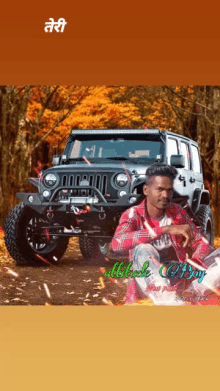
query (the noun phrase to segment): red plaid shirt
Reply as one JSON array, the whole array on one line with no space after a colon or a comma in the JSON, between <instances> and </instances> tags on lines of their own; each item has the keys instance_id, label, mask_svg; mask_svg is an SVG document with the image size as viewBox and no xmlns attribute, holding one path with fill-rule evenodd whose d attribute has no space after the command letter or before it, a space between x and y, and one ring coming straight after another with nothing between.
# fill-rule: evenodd
<instances>
[{"instance_id":1,"label":"red plaid shirt","mask_svg":"<svg viewBox=\"0 0 220 391\"><path fill-rule=\"evenodd\" d=\"M142 243L151 243L158 239L162 236L162 227L154 227L149 216L145 210L145 200L138 205L127 209L122 215L112 241L112 250L119 253L124 252L129 250L129 256L131 261L133 259L132 252L133 252L133 248ZM182 207L174 203L170 203L169 207L166 210L167 217L171 219L171 225L178 225L189 224L194 232L194 240L190 247L193 252L191 259L198 262L203 259L211 253L213 249L209 244L207 240L201 233L187 213ZM186 261L186 248L183 247L182 242L182 235L170 235L171 242L176 252L176 254L180 262Z\"/></svg>"}]
</instances>

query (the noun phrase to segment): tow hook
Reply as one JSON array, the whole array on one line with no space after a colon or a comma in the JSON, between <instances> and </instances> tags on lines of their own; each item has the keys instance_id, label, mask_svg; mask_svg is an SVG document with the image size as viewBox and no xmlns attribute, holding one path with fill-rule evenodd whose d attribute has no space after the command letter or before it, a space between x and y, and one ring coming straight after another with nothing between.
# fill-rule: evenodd
<instances>
[{"instance_id":1,"label":"tow hook","mask_svg":"<svg viewBox=\"0 0 220 391\"><path fill-rule=\"evenodd\" d=\"M81 210L77 207L73 206L71 206L71 210L75 213L73 214L79 215L85 213L87 213L87 210Z\"/></svg>"},{"instance_id":2,"label":"tow hook","mask_svg":"<svg viewBox=\"0 0 220 391\"><path fill-rule=\"evenodd\" d=\"M47 218L50 220L52 220L54 216L54 213L50 211L47 211Z\"/></svg>"}]
</instances>

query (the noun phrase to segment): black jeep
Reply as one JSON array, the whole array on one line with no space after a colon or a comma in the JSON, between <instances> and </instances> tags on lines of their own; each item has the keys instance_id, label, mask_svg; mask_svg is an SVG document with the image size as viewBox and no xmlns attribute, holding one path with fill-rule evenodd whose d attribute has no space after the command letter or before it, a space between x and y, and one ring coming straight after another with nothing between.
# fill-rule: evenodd
<instances>
[{"instance_id":1,"label":"black jeep","mask_svg":"<svg viewBox=\"0 0 220 391\"><path fill-rule=\"evenodd\" d=\"M145 181L145 173L148 166L155 162L162 162L175 166L178 171L178 176L174 183L174 194L173 201L185 207L196 223L202 230L211 244L213 244L214 236L213 216L209 205L210 196L208 190L204 189L201 161L197 143L187 138L174 133L152 129L141 129L107 130L72 130L62 156L53 156L53 167L41 172L40 178L29 178L30 182L38 188L38 193L17 193L17 197L23 201L11 211L6 220L5 227L5 241L7 249L16 262L20 264L31 264L45 260L55 264L61 259L67 249L69 237L79 237L80 250L85 259L94 259L99 263L106 255L112 238L122 212L128 208L141 202L143 198L142 188Z\"/></svg>"}]
</instances>

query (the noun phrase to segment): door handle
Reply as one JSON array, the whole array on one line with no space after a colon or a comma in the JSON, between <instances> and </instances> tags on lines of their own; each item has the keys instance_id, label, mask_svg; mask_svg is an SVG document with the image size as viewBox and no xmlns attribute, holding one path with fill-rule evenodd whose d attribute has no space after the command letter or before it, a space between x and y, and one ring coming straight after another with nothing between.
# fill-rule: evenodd
<instances>
[{"instance_id":1,"label":"door handle","mask_svg":"<svg viewBox=\"0 0 220 391\"><path fill-rule=\"evenodd\" d=\"M196 182L195 181L195 178L192 178L191 176L190 181L192 183Z\"/></svg>"},{"instance_id":2,"label":"door handle","mask_svg":"<svg viewBox=\"0 0 220 391\"><path fill-rule=\"evenodd\" d=\"M181 181L185 181L185 176L181 176L181 174L178 179Z\"/></svg>"}]
</instances>

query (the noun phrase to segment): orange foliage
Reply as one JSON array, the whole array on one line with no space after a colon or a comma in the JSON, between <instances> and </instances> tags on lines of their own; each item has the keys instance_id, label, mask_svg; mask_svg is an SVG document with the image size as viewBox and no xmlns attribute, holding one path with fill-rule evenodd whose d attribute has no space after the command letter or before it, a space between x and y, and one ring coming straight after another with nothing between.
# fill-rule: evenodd
<instances>
[{"instance_id":1,"label":"orange foliage","mask_svg":"<svg viewBox=\"0 0 220 391\"><path fill-rule=\"evenodd\" d=\"M188 109L193 105L186 101L184 101L177 95L182 93L183 87L175 87L175 95L172 102L164 90L158 91L154 88L147 87L147 95L142 96L137 94L130 93L129 87L125 86L116 87L100 86L91 86L82 98L80 103L72 110L71 109L86 89L86 86L50 86L50 91L56 90L51 100L45 109L37 127L35 125L45 97L45 86L32 87L31 95L26 114L26 125L24 132L27 134L34 131L36 135L41 138L47 134L47 133L61 117L66 116L46 139L50 146L50 148L54 148L58 145L62 149L72 128L92 129L107 128L128 128L137 127L141 128L144 125L149 128L158 128L168 130L175 130L176 123L174 106L181 109ZM190 97L193 93L192 87L184 87L184 92ZM183 112L182 115L188 115ZM23 91L20 93L22 97Z\"/></svg>"},{"instance_id":2,"label":"orange foliage","mask_svg":"<svg viewBox=\"0 0 220 391\"><path fill-rule=\"evenodd\" d=\"M60 148L64 147L67 138L72 128L79 128L86 129L93 128L122 127L131 127L131 121L141 121L138 110L133 103L120 103L116 104L111 101L111 95L115 87L97 86L98 87L91 87L86 95L82 98L81 102L70 114L67 118L60 123L55 130L47 138L51 148L56 147L57 143L61 143ZM46 108L40 121L37 133L38 137L43 137L53 126L61 115L66 115L74 104L79 98L85 89L85 87L60 86L57 90L48 108ZM44 91L38 88L34 88L32 92L32 96L28 106L26 117L27 121L30 125L35 122L42 107L42 102L45 96ZM51 92L55 86L51 86ZM24 132L29 132L26 128ZM65 103L68 98L68 104Z\"/></svg>"}]
</instances>

